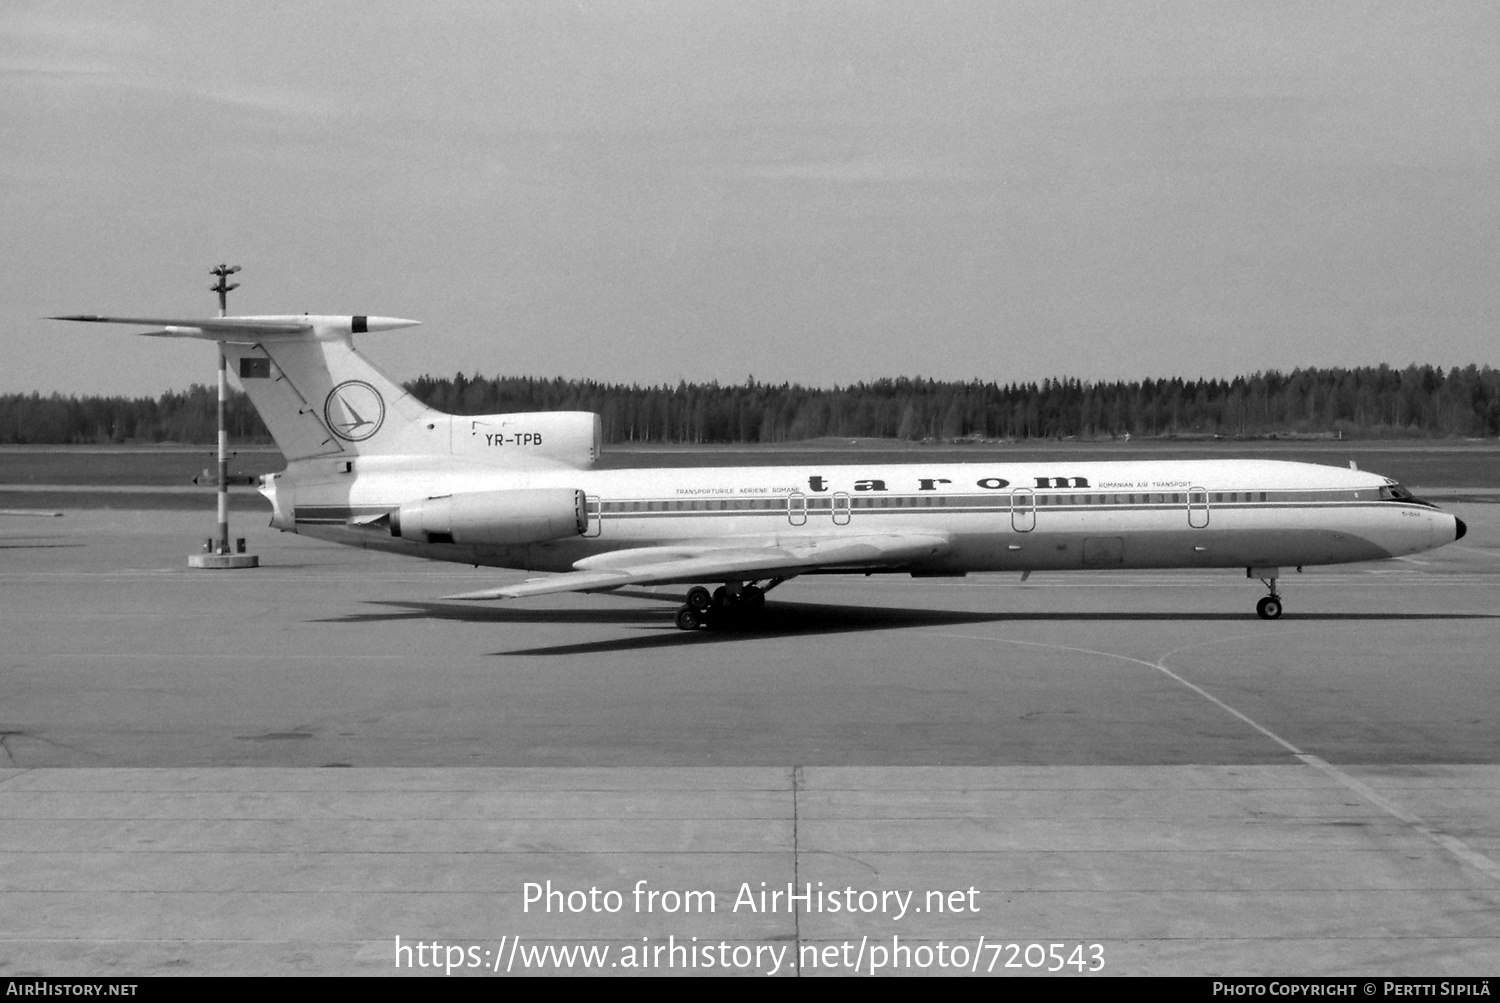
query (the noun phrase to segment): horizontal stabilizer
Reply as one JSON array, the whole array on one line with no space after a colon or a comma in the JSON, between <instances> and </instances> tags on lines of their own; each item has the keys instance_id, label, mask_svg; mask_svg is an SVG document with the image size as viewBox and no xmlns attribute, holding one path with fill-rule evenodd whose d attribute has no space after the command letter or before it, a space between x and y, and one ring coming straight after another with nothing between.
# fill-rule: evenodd
<instances>
[{"instance_id":1,"label":"horizontal stabilizer","mask_svg":"<svg viewBox=\"0 0 1500 1003\"><path fill-rule=\"evenodd\" d=\"M382 331L418 326L420 322L406 319L357 315L295 315L249 316L191 319L104 316L100 315L66 315L47 319L78 322L152 326L162 329L146 333L154 336L203 338L211 340L229 340L310 334L316 337L326 337Z\"/></svg>"}]
</instances>

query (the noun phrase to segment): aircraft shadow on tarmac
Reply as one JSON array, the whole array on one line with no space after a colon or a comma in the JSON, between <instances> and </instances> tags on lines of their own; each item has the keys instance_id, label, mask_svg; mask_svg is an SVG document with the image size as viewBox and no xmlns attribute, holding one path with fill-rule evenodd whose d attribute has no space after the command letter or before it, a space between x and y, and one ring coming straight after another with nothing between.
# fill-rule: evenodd
<instances>
[{"instance_id":1,"label":"aircraft shadow on tarmac","mask_svg":"<svg viewBox=\"0 0 1500 1003\"><path fill-rule=\"evenodd\" d=\"M404 601L376 601L369 604L388 608L314 622L355 623L429 619L486 624L606 624L654 628L648 635L496 652L500 655L572 655L649 649L687 644L721 643L752 639L1009 622L1258 622L1253 614L1236 611L1218 613L1148 612L1086 612L1018 611L971 612L808 603L772 602L757 616L710 630L680 631L672 623L669 610L658 608L535 609L526 607ZM1500 619L1500 615L1473 613L1287 613L1285 621L1351 622L1370 621L1446 621Z\"/></svg>"}]
</instances>

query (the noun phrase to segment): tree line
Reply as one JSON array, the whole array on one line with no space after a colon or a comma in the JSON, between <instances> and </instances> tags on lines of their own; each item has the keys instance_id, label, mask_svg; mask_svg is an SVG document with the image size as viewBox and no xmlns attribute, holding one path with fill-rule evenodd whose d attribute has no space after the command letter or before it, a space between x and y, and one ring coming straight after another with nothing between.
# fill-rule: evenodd
<instances>
[{"instance_id":1,"label":"tree line","mask_svg":"<svg viewBox=\"0 0 1500 1003\"><path fill-rule=\"evenodd\" d=\"M611 443L779 443L826 437L878 437L910 440L1103 438L1117 436L1211 435L1257 437L1278 434L1326 434L1355 438L1500 436L1500 370L1474 366L1448 369L1413 365L1401 370L1384 366L1270 371L1226 380L1182 379L1100 382L1062 379L1006 384L901 378L825 388L755 382L643 386L529 377L421 376L404 387L427 405L458 415L557 410L595 411L602 416L605 440ZM0 395L0 443L214 442L216 433L216 390L196 385L155 398ZM227 413L231 436L238 442L271 441L247 397L232 389Z\"/></svg>"}]
</instances>

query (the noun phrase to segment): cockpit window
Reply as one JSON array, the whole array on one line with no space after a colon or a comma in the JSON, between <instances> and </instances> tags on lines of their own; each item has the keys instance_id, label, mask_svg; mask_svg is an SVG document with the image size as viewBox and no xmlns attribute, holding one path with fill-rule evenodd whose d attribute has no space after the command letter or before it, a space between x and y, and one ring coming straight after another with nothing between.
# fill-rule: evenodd
<instances>
[{"instance_id":1,"label":"cockpit window","mask_svg":"<svg viewBox=\"0 0 1500 1003\"><path fill-rule=\"evenodd\" d=\"M1410 491L1398 484L1391 484L1380 487L1380 498L1384 500L1407 501L1414 500L1414 497Z\"/></svg>"}]
</instances>

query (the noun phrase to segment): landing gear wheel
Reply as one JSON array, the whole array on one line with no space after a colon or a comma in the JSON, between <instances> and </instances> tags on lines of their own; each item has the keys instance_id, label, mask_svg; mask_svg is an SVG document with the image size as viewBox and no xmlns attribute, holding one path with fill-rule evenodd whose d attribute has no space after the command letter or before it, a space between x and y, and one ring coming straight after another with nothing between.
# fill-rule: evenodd
<instances>
[{"instance_id":1,"label":"landing gear wheel","mask_svg":"<svg viewBox=\"0 0 1500 1003\"><path fill-rule=\"evenodd\" d=\"M729 605L729 597L727 588L721 586L713 591L712 596L712 605L717 608L722 609Z\"/></svg>"},{"instance_id":2,"label":"landing gear wheel","mask_svg":"<svg viewBox=\"0 0 1500 1003\"><path fill-rule=\"evenodd\" d=\"M686 596L686 604L694 610L700 611L708 609L714 602L713 596L706 587L696 586L689 590Z\"/></svg>"},{"instance_id":3,"label":"landing gear wheel","mask_svg":"<svg viewBox=\"0 0 1500 1003\"><path fill-rule=\"evenodd\" d=\"M679 608L675 616L675 624L680 630L689 631L695 631L704 624L704 620L699 611L687 604Z\"/></svg>"},{"instance_id":4,"label":"landing gear wheel","mask_svg":"<svg viewBox=\"0 0 1500 1003\"><path fill-rule=\"evenodd\" d=\"M1267 620L1279 619L1282 613L1282 603L1279 596L1272 595L1261 598L1257 605L1257 613L1260 618Z\"/></svg>"}]
</instances>

